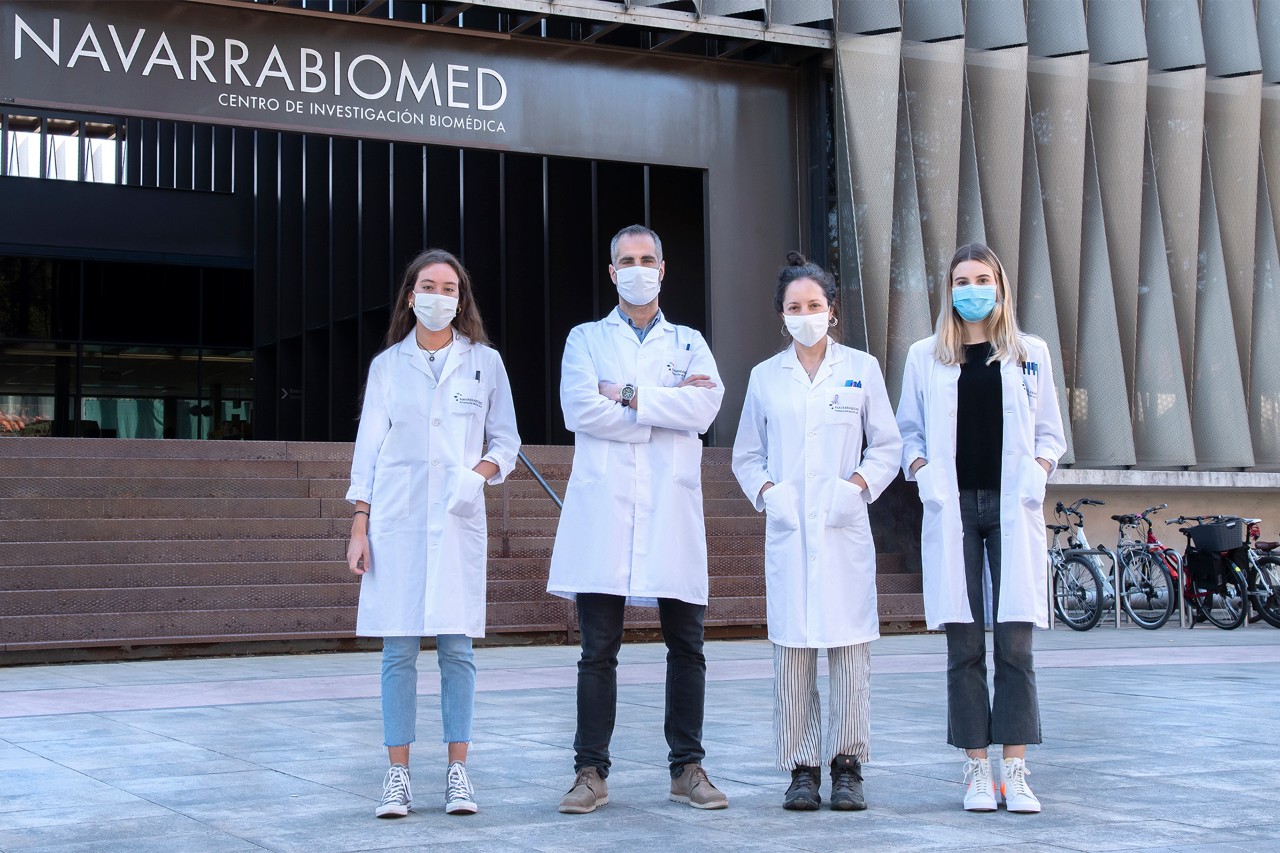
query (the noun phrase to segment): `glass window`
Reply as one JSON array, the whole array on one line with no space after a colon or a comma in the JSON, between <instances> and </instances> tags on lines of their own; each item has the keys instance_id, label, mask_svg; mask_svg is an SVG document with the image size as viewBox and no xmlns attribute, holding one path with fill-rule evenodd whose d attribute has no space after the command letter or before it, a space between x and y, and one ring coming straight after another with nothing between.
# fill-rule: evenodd
<instances>
[{"instance_id":1,"label":"glass window","mask_svg":"<svg viewBox=\"0 0 1280 853\"><path fill-rule=\"evenodd\" d=\"M91 182L117 184L118 128L114 124L94 122L84 122L82 126L85 138L85 180Z\"/></svg>"},{"instance_id":2,"label":"glass window","mask_svg":"<svg viewBox=\"0 0 1280 853\"><path fill-rule=\"evenodd\" d=\"M79 263L40 258L0 256L0 339L28 338L37 339L73 339L78 337L79 289Z\"/></svg>"},{"instance_id":3,"label":"glass window","mask_svg":"<svg viewBox=\"0 0 1280 853\"><path fill-rule=\"evenodd\" d=\"M86 345L84 350L78 434L87 437L149 438L199 438L201 420L198 387L198 349Z\"/></svg>"},{"instance_id":4,"label":"glass window","mask_svg":"<svg viewBox=\"0 0 1280 853\"><path fill-rule=\"evenodd\" d=\"M46 138L47 156L45 177L63 180L80 180L80 145L79 122L67 119L51 119L46 119Z\"/></svg>"},{"instance_id":5,"label":"glass window","mask_svg":"<svg viewBox=\"0 0 1280 853\"><path fill-rule=\"evenodd\" d=\"M7 156L5 166L5 174L17 177L40 177L41 145L40 118L33 116L24 116L14 115L8 117Z\"/></svg>"},{"instance_id":6,"label":"glass window","mask_svg":"<svg viewBox=\"0 0 1280 853\"><path fill-rule=\"evenodd\" d=\"M73 345L66 344L9 342L0 346L0 436L70 435L71 394L74 384L76 350Z\"/></svg>"},{"instance_id":7,"label":"glass window","mask_svg":"<svg viewBox=\"0 0 1280 853\"><path fill-rule=\"evenodd\" d=\"M199 437L226 440L251 440L253 433L253 355L251 350L205 350L202 355L201 364L202 385L201 430Z\"/></svg>"},{"instance_id":8,"label":"glass window","mask_svg":"<svg viewBox=\"0 0 1280 853\"><path fill-rule=\"evenodd\" d=\"M150 345L195 346L199 344L199 305L201 268L137 263L84 262L84 338L88 340Z\"/></svg>"}]
</instances>

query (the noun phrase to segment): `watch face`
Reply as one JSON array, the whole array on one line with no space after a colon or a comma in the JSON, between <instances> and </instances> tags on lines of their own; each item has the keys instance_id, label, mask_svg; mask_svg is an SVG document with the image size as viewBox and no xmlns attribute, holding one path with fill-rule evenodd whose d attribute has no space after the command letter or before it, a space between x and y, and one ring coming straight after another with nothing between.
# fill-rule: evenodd
<instances>
[{"instance_id":1,"label":"watch face","mask_svg":"<svg viewBox=\"0 0 1280 853\"><path fill-rule=\"evenodd\" d=\"M635 395L635 387L629 384L622 388L619 395L622 401L629 402Z\"/></svg>"}]
</instances>

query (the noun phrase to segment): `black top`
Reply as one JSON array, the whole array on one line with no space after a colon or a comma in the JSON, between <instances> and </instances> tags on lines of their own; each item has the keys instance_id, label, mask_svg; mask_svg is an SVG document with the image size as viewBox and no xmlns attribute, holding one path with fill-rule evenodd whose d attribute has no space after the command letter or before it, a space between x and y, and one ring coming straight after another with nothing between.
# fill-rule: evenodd
<instances>
[{"instance_id":1,"label":"black top","mask_svg":"<svg viewBox=\"0 0 1280 853\"><path fill-rule=\"evenodd\" d=\"M989 342L965 346L965 360L962 364L958 385L956 440L956 468L958 488L964 490L979 489L999 491L1001 484L1001 462L1003 433L1002 386L999 361L986 364L994 349Z\"/></svg>"}]
</instances>

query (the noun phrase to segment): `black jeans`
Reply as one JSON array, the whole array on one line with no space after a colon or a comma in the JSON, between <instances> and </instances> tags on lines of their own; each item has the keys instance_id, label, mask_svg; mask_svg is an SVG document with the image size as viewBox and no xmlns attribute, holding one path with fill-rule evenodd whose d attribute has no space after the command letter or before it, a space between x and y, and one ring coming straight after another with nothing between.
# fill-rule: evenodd
<instances>
[{"instance_id":1,"label":"black jeans","mask_svg":"<svg viewBox=\"0 0 1280 853\"><path fill-rule=\"evenodd\" d=\"M973 622L945 624L948 650L948 744L965 749L984 749L992 743L1018 745L1041 743L1041 732L1032 648L1033 623L1023 622L1000 622L998 608L1001 572L1000 521L1000 492L984 490L961 490L959 494L967 590ZM984 601L984 551L992 578L994 662L994 700L989 698L987 683ZM1028 567L1010 566L1010 571L1023 571Z\"/></svg>"},{"instance_id":2,"label":"black jeans","mask_svg":"<svg viewBox=\"0 0 1280 853\"><path fill-rule=\"evenodd\" d=\"M575 739L575 771L593 765L604 778L608 776L610 764L609 747L615 724L617 699L617 658L622 639L625 598L617 595L580 593L576 596L582 647L577 684L577 727ZM701 741L704 713L706 664L703 649L705 606L664 598L658 600L661 625L667 649L666 699L664 732L670 749L668 757L673 777L688 763L701 763L705 753Z\"/></svg>"}]
</instances>

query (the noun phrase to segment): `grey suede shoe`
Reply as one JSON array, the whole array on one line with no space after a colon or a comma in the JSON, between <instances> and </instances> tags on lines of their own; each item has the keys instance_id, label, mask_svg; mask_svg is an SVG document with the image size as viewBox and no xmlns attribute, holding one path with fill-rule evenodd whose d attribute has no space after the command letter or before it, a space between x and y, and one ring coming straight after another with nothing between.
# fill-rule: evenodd
<instances>
[{"instance_id":1,"label":"grey suede shoe","mask_svg":"<svg viewBox=\"0 0 1280 853\"><path fill-rule=\"evenodd\" d=\"M559 805L559 812L567 814L584 814L592 812L599 806L609 803L607 782L595 767L585 767L578 770L573 786L564 796Z\"/></svg>"},{"instance_id":2,"label":"grey suede shoe","mask_svg":"<svg viewBox=\"0 0 1280 853\"><path fill-rule=\"evenodd\" d=\"M680 775L672 779L669 799L674 802L685 803L695 808L710 810L727 808L728 798L712 784L700 764L691 763L684 766Z\"/></svg>"}]
</instances>

